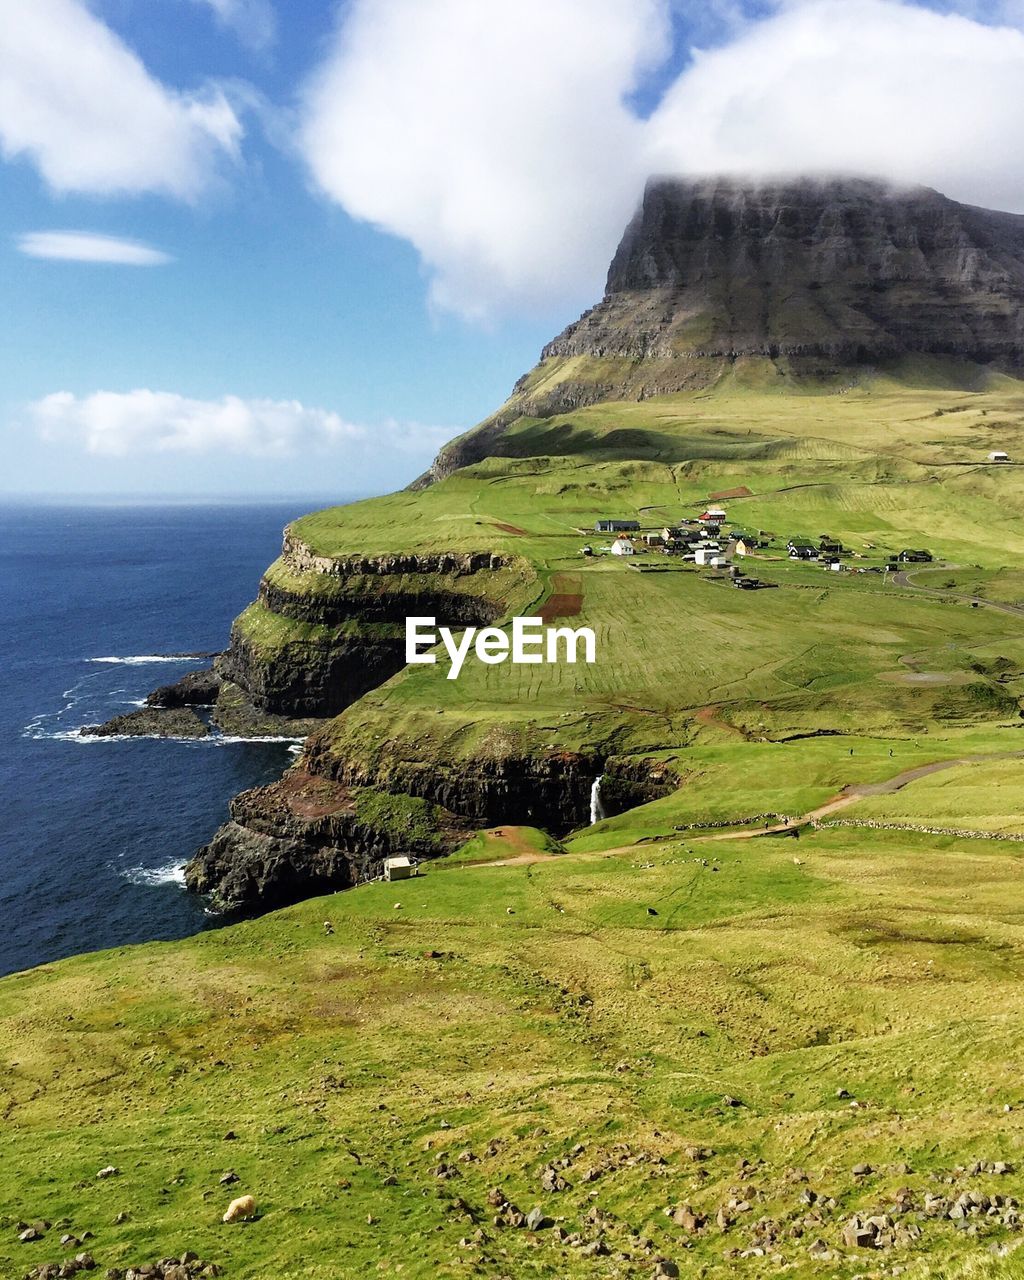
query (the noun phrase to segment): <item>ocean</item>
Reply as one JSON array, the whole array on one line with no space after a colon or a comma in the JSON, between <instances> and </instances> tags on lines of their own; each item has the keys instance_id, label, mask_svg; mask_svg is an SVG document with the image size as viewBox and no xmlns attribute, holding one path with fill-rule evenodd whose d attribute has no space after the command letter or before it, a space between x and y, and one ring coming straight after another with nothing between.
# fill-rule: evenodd
<instances>
[{"instance_id":1,"label":"ocean","mask_svg":"<svg viewBox=\"0 0 1024 1280\"><path fill-rule=\"evenodd\" d=\"M205 663L171 655L220 650L226 642L231 621L254 596L260 575L279 552L282 528L291 517L324 504L304 500L282 505L0 506L0 974L16 971L77 953L135 942L182 937L219 924L182 886L181 866L226 818L228 800L235 792L276 779L290 761L288 742L113 740L79 738L76 729L134 708L153 688Z\"/></svg>"}]
</instances>

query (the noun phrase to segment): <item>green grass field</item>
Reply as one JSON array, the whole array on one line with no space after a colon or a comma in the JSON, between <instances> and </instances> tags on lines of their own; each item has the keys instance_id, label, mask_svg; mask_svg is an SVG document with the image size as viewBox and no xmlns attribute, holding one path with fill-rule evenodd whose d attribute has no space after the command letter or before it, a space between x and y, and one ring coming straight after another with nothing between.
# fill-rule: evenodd
<instances>
[{"instance_id":1,"label":"green grass field","mask_svg":"<svg viewBox=\"0 0 1024 1280\"><path fill-rule=\"evenodd\" d=\"M676 841L610 855L572 853L512 866L433 865L418 881L369 886L194 939L78 958L0 984L4 1158L0 1167L0 1275L61 1256L56 1229L34 1244L16 1243L16 1220L68 1220L103 1267L122 1267L191 1248L235 1276L614 1276L651 1275L657 1256L707 1275L850 1275L903 1265L911 1275L1016 1275L1014 1257L998 1261L987 1248L1020 1239L996 1217L971 1220L976 1233L922 1213L924 1194L1019 1193L1019 1176L964 1172L974 1164L1018 1160L1023 1132L1024 901L1019 846L832 830L802 840ZM841 1228L855 1210L883 1212L909 1187L919 1239L872 1253L843 1246ZM538 1205L566 1231L609 1252L589 1259L548 1230L495 1226L487 1195L496 1186L525 1213ZM229 1199L244 1192L259 1200L258 1220L231 1227L218 1221ZM543 1169L571 1153L560 1192L542 1189ZM709 1222L689 1231L664 1215L684 1203ZM808 1249L819 1238L830 1252L823 1264ZM799 1198L808 1188L825 1202L814 1209ZM99 1181L95 1174L112 1163L120 1175Z\"/></svg>"},{"instance_id":2,"label":"green grass field","mask_svg":"<svg viewBox=\"0 0 1024 1280\"><path fill-rule=\"evenodd\" d=\"M320 557L483 549L513 557L490 585L510 612L534 613L551 594L580 598L565 624L596 630L595 665L467 666L449 682L446 662L403 670L320 730L320 747L382 779L403 759L455 777L526 756L588 751L605 760L668 762L681 781L673 793L564 836L515 825L483 832L408 883L372 884L193 938L74 959L0 981L0 1279L62 1258L61 1232L85 1233L102 1274L193 1249L232 1279L653 1277L660 1259L698 1277L1022 1277L1021 1214L1006 1198L1024 1200L1024 842L1003 838L1024 833L1024 616L994 607L1024 600L1024 468L985 464L992 448L1024 458L1024 384L920 361L915 367L780 395L762 368L740 368L719 390L517 422L492 457L431 487L302 517L292 533ZM752 593L653 553L635 558L642 571L603 554L596 519L622 515L655 530L723 497L732 527L773 536L743 567L775 587ZM881 569L903 547L928 547L938 562L903 579L789 563L786 540L839 537L851 569ZM332 628L283 617L260 603L238 623L259 654L329 638ZM298 572L279 562L268 581L292 595L387 591L381 578ZM853 1214L888 1215L878 1249L851 1246L843 1232ZM248 1192L260 1205L255 1222L222 1225L227 1201ZM536 1231L520 1227L503 1200L553 1220ZM41 1241L18 1243L19 1222L57 1222ZM991 1198L951 1219L945 1212L964 1192ZM403 592L437 585L398 574ZM802 834L764 829L791 817Z\"/></svg>"}]
</instances>

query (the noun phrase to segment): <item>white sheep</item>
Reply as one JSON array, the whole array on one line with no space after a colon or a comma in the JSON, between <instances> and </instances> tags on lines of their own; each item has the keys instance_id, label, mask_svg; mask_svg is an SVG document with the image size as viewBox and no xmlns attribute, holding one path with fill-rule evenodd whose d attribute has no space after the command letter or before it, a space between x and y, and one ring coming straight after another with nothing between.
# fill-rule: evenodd
<instances>
[{"instance_id":1,"label":"white sheep","mask_svg":"<svg viewBox=\"0 0 1024 1280\"><path fill-rule=\"evenodd\" d=\"M251 1218L255 1215L256 1207L255 1199L250 1195L246 1195L233 1200L230 1204L222 1219L224 1223L230 1223Z\"/></svg>"}]
</instances>

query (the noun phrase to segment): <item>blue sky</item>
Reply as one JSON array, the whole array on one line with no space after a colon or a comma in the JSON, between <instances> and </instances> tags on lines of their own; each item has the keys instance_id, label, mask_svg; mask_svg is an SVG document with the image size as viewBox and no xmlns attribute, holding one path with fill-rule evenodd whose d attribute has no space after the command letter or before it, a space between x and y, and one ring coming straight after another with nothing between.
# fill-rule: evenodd
<instances>
[{"instance_id":1,"label":"blue sky","mask_svg":"<svg viewBox=\"0 0 1024 1280\"><path fill-rule=\"evenodd\" d=\"M0 0L10 11L0 26L0 421L5 459L0 492L297 495L386 490L409 482L443 442L496 409L546 341L599 296L606 262L650 172L853 170L937 184L959 198L1024 210L1016 130L1024 105L1024 4L919 5L870 0L700 4L646 0L350 0L344 5L277 0Z\"/></svg>"}]
</instances>

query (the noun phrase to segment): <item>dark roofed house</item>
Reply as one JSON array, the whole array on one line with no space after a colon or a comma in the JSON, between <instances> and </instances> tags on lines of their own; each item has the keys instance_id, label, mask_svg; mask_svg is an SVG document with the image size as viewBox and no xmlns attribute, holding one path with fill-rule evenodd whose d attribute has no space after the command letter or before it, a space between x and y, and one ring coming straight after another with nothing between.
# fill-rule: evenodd
<instances>
[{"instance_id":1,"label":"dark roofed house","mask_svg":"<svg viewBox=\"0 0 1024 1280\"><path fill-rule=\"evenodd\" d=\"M601 519L596 522L595 531L601 533L634 532L639 531L641 523L637 520L617 519Z\"/></svg>"},{"instance_id":2,"label":"dark roofed house","mask_svg":"<svg viewBox=\"0 0 1024 1280\"><path fill-rule=\"evenodd\" d=\"M920 549L916 550L908 550L900 551L898 559L901 563L929 563L933 561L933 556L929 551Z\"/></svg>"},{"instance_id":3,"label":"dark roofed house","mask_svg":"<svg viewBox=\"0 0 1024 1280\"><path fill-rule=\"evenodd\" d=\"M791 540L787 545L788 552L791 559L800 560L809 560L816 559L818 555L818 549L812 544L807 542L795 540Z\"/></svg>"}]
</instances>

